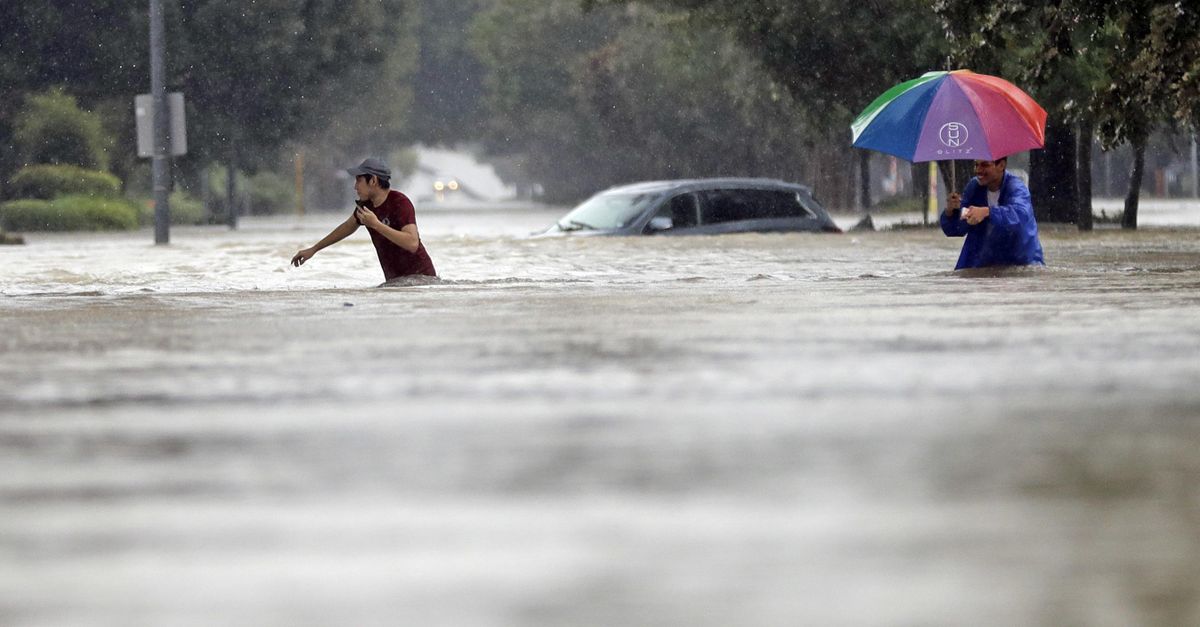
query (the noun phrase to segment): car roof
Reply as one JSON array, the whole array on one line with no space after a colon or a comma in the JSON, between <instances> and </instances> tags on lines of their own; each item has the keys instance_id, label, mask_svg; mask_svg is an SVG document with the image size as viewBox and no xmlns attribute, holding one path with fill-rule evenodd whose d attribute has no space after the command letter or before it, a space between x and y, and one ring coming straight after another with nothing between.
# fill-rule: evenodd
<instances>
[{"instance_id":1,"label":"car roof","mask_svg":"<svg viewBox=\"0 0 1200 627\"><path fill-rule=\"evenodd\" d=\"M716 178L684 179L645 181L616 186L606 189L601 193L659 193L693 191L734 187L745 187L769 189L792 189L801 190L811 195L812 191L810 187L805 185L767 178L731 177Z\"/></svg>"}]
</instances>

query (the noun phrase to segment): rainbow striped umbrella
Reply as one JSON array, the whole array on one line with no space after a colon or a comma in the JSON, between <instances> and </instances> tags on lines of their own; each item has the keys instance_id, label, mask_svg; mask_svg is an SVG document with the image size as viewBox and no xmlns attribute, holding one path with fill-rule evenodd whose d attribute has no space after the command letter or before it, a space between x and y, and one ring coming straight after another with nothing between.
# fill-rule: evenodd
<instances>
[{"instance_id":1,"label":"rainbow striped umbrella","mask_svg":"<svg viewBox=\"0 0 1200 627\"><path fill-rule=\"evenodd\" d=\"M1027 94L1009 82L997 77L975 73L966 70L928 72L920 77L892 87L868 106L851 125L854 147L876 150L913 162L964 159L996 159L1026 150L1043 147L1046 112Z\"/></svg>"}]
</instances>

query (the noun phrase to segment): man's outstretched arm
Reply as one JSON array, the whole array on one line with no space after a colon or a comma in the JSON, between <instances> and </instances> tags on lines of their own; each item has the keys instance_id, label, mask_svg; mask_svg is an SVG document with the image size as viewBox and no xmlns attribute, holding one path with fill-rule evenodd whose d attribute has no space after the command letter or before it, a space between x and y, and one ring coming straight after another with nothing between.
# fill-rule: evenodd
<instances>
[{"instance_id":1,"label":"man's outstretched arm","mask_svg":"<svg viewBox=\"0 0 1200 627\"><path fill-rule=\"evenodd\" d=\"M336 227L327 235L312 247L300 250L294 256L291 261L292 265L298 267L314 256L319 251L333 244L338 242L352 234L358 229L359 224L353 215L344 222Z\"/></svg>"}]
</instances>

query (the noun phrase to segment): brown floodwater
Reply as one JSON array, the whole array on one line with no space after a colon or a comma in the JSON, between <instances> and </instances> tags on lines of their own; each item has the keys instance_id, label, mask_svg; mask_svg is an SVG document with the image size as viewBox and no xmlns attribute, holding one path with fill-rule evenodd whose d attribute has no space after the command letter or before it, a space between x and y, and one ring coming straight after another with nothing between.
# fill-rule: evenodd
<instances>
[{"instance_id":1,"label":"brown floodwater","mask_svg":"<svg viewBox=\"0 0 1200 627\"><path fill-rule=\"evenodd\" d=\"M540 210L421 212L423 237L443 279L383 287L371 244L362 232L295 269L287 259L335 226L338 216L245 221L241 229L176 228L168 247L154 247L150 233L27 235L27 246L0 248L0 626L628 625L1196 625L1200 615L1200 229L1149 228L1136 232L1042 228L1048 268L952 273L960 244L932 230L671 238L527 238L557 215Z\"/></svg>"}]
</instances>

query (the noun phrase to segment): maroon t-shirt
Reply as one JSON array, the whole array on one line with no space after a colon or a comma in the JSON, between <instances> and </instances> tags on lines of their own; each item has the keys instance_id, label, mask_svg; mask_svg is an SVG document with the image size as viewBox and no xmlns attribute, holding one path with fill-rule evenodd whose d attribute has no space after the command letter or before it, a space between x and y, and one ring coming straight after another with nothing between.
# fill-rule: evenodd
<instances>
[{"instance_id":1,"label":"maroon t-shirt","mask_svg":"<svg viewBox=\"0 0 1200 627\"><path fill-rule=\"evenodd\" d=\"M403 249L374 229L368 229L386 280L402 276L419 275L437 276L435 269L423 243L419 243L418 249L411 253ZM408 224L416 224L414 205L404 194L391 189L385 202L372 210L383 224L398 231Z\"/></svg>"}]
</instances>

